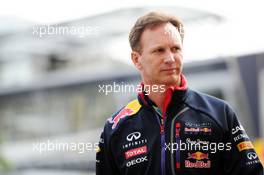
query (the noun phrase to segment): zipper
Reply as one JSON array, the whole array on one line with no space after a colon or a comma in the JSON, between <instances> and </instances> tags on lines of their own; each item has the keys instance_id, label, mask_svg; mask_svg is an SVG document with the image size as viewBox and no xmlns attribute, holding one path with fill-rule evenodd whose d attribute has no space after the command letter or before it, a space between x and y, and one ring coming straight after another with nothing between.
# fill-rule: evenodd
<instances>
[{"instance_id":1,"label":"zipper","mask_svg":"<svg viewBox=\"0 0 264 175\"><path fill-rule=\"evenodd\" d=\"M174 127L175 120L182 114L190 108L188 107L184 107L183 109L176 114L171 123L171 134L170 143L173 144L174 133L174 129L175 127L176 144L179 145L180 145L180 123L177 122ZM175 166L177 170L178 169L180 168L180 151L178 148L176 151L176 164L175 164L173 155L174 155L172 151L171 154L171 163L172 175L176 175L175 168L174 168Z\"/></svg>"},{"instance_id":2,"label":"zipper","mask_svg":"<svg viewBox=\"0 0 264 175\"><path fill-rule=\"evenodd\" d=\"M166 115L167 108L171 100L172 95L173 93L173 89L170 88L166 90L164 105L162 110L162 114L158 113L159 114L161 119L159 121L159 116L156 115L157 117L158 122L160 126L161 144L161 175L165 175L166 173L166 165L165 160L166 162L165 148L166 144L165 143L165 124L167 116ZM156 111L155 114L157 113Z\"/></svg>"},{"instance_id":3,"label":"zipper","mask_svg":"<svg viewBox=\"0 0 264 175\"><path fill-rule=\"evenodd\" d=\"M165 122L163 118L158 112L155 111L155 115L156 114L158 113L158 115L156 115L156 117L160 127L160 135L161 137L160 136L161 140L160 138L161 148L161 175L165 175L165 130L164 126Z\"/></svg>"}]
</instances>

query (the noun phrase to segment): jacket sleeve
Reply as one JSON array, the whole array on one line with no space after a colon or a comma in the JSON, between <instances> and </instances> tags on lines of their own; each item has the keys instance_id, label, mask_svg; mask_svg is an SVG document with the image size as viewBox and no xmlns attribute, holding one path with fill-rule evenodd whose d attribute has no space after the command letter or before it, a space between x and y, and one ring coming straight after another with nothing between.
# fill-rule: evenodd
<instances>
[{"instance_id":1,"label":"jacket sleeve","mask_svg":"<svg viewBox=\"0 0 264 175\"><path fill-rule=\"evenodd\" d=\"M119 172L118 174L117 169L114 163L113 155L109 146L109 135L106 134L109 134L106 130L105 128L101 135L99 142L98 147L96 154L96 175L119 175Z\"/></svg>"},{"instance_id":2,"label":"jacket sleeve","mask_svg":"<svg viewBox=\"0 0 264 175\"><path fill-rule=\"evenodd\" d=\"M243 127L240 123L235 113L229 108L227 112L227 123L229 127L229 129L226 134L225 137L226 138L228 143L231 145L231 149L229 151L225 151L224 156L224 160L223 160L225 168L224 167L225 175L264 175L263 170L263 166L260 161L249 138L246 133Z\"/></svg>"}]
</instances>

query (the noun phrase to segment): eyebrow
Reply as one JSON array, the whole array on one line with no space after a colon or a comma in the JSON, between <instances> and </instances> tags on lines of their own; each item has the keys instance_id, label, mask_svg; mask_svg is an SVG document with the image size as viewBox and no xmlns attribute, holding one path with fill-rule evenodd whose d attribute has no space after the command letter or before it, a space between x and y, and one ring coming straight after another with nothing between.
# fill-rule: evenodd
<instances>
[{"instance_id":1,"label":"eyebrow","mask_svg":"<svg viewBox=\"0 0 264 175\"><path fill-rule=\"evenodd\" d=\"M164 48L164 46L162 45L156 45L152 47L149 49L154 50L160 48ZM173 44L173 47L177 47L181 48L181 45L179 44Z\"/></svg>"}]
</instances>

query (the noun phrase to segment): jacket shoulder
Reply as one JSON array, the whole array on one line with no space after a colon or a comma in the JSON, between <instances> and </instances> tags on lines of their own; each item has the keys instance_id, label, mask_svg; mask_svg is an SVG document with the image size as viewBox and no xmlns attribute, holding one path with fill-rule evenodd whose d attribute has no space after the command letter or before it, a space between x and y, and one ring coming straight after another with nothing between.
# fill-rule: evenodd
<instances>
[{"instance_id":1,"label":"jacket shoulder","mask_svg":"<svg viewBox=\"0 0 264 175\"><path fill-rule=\"evenodd\" d=\"M228 122L231 113L234 113L232 109L229 104L225 101L217 98L210 95L199 92L192 90L190 90L188 97L186 101L187 105L192 108L201 112L210 117L218 123L223 129L227 129L228 127Z\"/></svg>"},{"instance_id":2,"label":"jacket shoulder","mask_svg":"<svg viewBox=\"0 0 264 175\"><path fill-rule=\"evenodd\" d=\"M225 101L210 95L200 92L192 90L189 90L189 93L187 101L193 106L193 107L202 109L203 108L207 108L213 105L213 109L218 108L222 108L229 105L225 102Z\"/></svg>"}]
</instances>

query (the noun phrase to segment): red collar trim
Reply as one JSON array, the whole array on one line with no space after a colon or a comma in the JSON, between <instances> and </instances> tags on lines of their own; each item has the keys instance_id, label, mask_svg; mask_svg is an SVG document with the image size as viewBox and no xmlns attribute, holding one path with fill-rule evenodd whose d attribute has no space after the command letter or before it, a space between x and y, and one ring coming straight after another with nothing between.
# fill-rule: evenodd
<instances>
[{"instance_id":1,"label":"red collar trim","mask_svg":"<svg viewBox=\"0 0 264 175\"><path fill-rule=\"evenodd\" d=\"M178 90L186 90L187 88L187 81L184 75L182 73L180 77L181 78L181 82L180 86L173 86L172 89L173 91Z\"/></svg>"},{"instance_id":2,"label":"red collar trim","mask_svg":"<svg viewBox=\"0 0 264 175\"><path fill-rule=\"evenodd\" d=\"M162 110L162 111L166 111L167 108L171 100L172 95L174 91L179 90L186 90L188 86L187 85L187 81L184 75L182 74L180 75L181 81L181 82L180 86L173 86L169 87L166 91L164 106ZM147 105L148 104L145 98L145 95L143 90L144 88L144 84L142 81L140 85L141 87L141 92L138 92L138 94L142 100L145 105Z\"/></svg>"},{"instance_id":3,"label":"red collar trim","mask_svg":"<svg viewBox=\"0 0 264 175\"><path fill-rule=\"evenodd\" d=\"M187 81L184 75L182 73L180 77L181 78L181 82L180 86L172 86L167 89L165 97L164 105L162 111L163 112L163 116L165 116L166 111L169 104L170 104L173 92L179 90L177 91L186 90L187 88Z\"/></svg>"}]
</instances>

